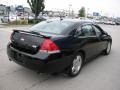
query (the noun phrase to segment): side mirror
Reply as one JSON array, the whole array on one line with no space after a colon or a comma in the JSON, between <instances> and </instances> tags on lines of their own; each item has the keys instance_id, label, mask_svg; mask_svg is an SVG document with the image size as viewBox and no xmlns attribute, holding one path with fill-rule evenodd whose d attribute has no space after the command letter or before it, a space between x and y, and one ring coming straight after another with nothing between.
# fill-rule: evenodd
<instances>
[{"instance_id":1,"label":"side mirror","mask_svg":"<svg viewBox=\"0 0 120 90\"><path fill-rule=\"evenodd\" d=\"M109 35L108 34L105 30L104 33L105 35Z\"/></svg>"}]
</instances>

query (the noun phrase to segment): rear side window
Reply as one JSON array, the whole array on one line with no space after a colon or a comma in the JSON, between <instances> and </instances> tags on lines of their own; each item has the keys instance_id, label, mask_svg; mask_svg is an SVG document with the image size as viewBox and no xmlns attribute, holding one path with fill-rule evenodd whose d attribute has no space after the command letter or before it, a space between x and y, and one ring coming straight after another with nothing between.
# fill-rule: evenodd
<instances>
[{"instance_id":1,"label":"rear side window","mask_svg":"<svg viewBox=\"0 0 120 90\"><path fill-rule=\"evenodd\" d=\"M95 36L95 31L94 31L92 26L90 25L84 25L83 27L82 25L81 34L83 36Z\"/></svg>"},{"instance_id":2,"label":"rear side window","mask_svg":"<svg viewBox=\"0 0 120 90\"><path fill-rule=\"evenodd\" d=\"M65 21L64 22L62 21L48 21L50 22L45 21L43 22L42 22L36 25L29 29L32 31L38 32L42 32L45 33L43 32L48 33L61 34L65 31L65 29L72 25L74 23Z\"/></svg>"}]
</instances>

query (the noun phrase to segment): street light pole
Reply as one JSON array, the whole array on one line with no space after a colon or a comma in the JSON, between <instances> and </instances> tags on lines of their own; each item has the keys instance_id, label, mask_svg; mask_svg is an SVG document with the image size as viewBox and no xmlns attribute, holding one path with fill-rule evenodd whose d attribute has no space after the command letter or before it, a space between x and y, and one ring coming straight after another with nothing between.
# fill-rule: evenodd
<instances>
[{"instance_id":1,"label":"street light pole","mask_svg":"<svg viewBox=\"0 0 120 90\"><path fill-rule=\"evenodd\" d=\"M70 12L72 4L69 4L69 18L71 14L71 10Z\"/></svg>"},{"instance_id":2,"label":"street light pole","mask_svg":"<svg viewBox=\"0 0 120 90\"><path fill-rule=\"evenodd\" d=\"M90 8L87 8L86 19L89 15L89 12Z\"/></svg>"}]
</instances>

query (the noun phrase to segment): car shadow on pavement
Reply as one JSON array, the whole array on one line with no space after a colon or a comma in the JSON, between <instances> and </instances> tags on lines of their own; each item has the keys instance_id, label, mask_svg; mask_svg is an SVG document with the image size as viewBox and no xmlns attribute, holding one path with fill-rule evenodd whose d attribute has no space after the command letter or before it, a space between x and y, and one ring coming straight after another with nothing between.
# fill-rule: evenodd
<instances>
[{"instance_id":1,"label":"car shadow on pavement","mask_svg":"<svg viewBox=\"0 0 120 90\"><path fill-rule=\"evenodd\" d=\"M100 55L96 55L98 56L93 57L91 60L86 63L78 76L73 78L69 77L66 75L62 73L55 76L54 76L50 74L46 74L42 73L38 74L35 72L31 70L21 67L19 67L19 68L23 69L18 72L14 73L15 74L11 77L15 79L15 80L19 80L18 84L21 84L25 89L23 90L39 90L37 89L41 88L45 90L47 90L49 87L54 90L60 90L64 89L65 90L69 87L71 87L73 89L75 87L79 87L77 88L82 87L86 88L83 86L87 83L91 84L91 80L95 81L94 80L94 78L97 78L93 75L99 75L100 71L98 70L100 70L100 66L103 65L104 65L104 60L106 60L106 56ZM61 87L61 89L57 89L57 87ZM111 54L113 53L112 51Z\"/></svg>"},{"instance_id":2,"label":"car shadow on pavement","mask_svg":"<svg viewBox=\"0 0 120 90\"><path fill-rule=\"evenodd\" d=\"M41 73L39 74L36 71L33 71L23 67L20 67L24 69L23 69L21 74L26 77L26 76L28 77L29 76L29 77L33 77L34 78L34 75L35 77L37 76L38 78L41 78L45 76L48 76L54 78L54 77L56 78L56 77L59 77L60 78L61 77L61 78L66 78L67 79L68 78L68 79L71 78L72 78L67 76L66 74L63 73L60 73L56 75L48 74L47 73ZM94 63L95 61L97 61L97 60L101 60L101 57L105 57L104 55L99 54L89 59L88 61L84 64L83 68L85 68L88 65ZM30 76L29 76L30 75Z\"/></svg>"}]
</instances>

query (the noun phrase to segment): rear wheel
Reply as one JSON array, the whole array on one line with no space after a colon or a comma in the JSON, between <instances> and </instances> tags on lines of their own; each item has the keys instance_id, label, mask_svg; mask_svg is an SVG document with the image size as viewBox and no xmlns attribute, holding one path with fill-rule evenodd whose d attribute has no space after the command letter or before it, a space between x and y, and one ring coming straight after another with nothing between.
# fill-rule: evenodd
<instances>
[{"instance_id":1,"label":"rear wheel","mask_svg":"<svg viewBox=\"0 0 120 90\"><path fill-rule=\"evenodd\" d=\"M73 58L73 61L71 65L72 66L70 66L67 74L72 77L74 77L78 75L79 74L82 67L83 59L83 55L82 54L78 54L74 56L76 57Z\"/></svg>"},{"instance_id":2,"label":"rear wheel","mask_svg":"<svg viewBox=\"0 0 120 90\"><path fill-rule=\"evenodd\" d=\"M113 44L109 41L107 45L107 47L104 51L104 55L109 55L111 50L111 44Z\"/></svg>"}]
</instances>

